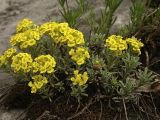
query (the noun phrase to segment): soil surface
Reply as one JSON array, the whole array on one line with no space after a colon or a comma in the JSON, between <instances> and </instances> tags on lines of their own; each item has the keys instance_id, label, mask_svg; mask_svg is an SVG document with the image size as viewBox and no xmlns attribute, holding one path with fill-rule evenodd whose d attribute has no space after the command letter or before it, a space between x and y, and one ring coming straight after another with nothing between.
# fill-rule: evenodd
<instances>
[{"instance_id":1,"label":"soil surface","mask_svg":"<svg viewBox=\"0 0 160 120\"><path fill-rule=\"evenodd\" d=\"M16 25L19 21L25 18L29 18L37 24L40 24L46 21L54 20L58 21L63 19L60 15L59 8L57 1L58 0L0 0L0 53L6 49L9 45L9 40L11 35L14 34ZM124 0L123 2L116 12L117 20L111 31L112 32L116 31L118 28L129 22L129 8L131 4L130 0ZM24 110L18 109L8 111L3 109L0 112L0 120L13 120ZM13 85L14 83L13 79L7 74L2 71L0 71L0 90L1 92L3 88L7 88L9 85ZM99 13L99 8L103 8L102 0L89 0L90 3L94 3L96 5L96 9L94 10L98 10L98 15ZM0 91L0 97L2 96ZM72 0L68 1L71 3Z\"/></svg>"}]
</instances>

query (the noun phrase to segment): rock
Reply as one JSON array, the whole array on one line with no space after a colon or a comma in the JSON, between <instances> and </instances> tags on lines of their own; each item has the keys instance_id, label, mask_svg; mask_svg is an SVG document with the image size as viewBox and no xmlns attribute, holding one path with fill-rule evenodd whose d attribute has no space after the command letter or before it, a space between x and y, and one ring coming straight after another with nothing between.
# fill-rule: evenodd
<instances>
[{"instance_id":1,"label":"rock","mask_svg":"<svg viewBox=\"0 0 160 120\"><path fill-rule=\"evenodd\" d=\"M25 114L21 115L24 111L25 110L17 109L13 109L9 111L6 110L0 111L0 120L16 120L18 117L18 120L20 120L24 118L25 116Z\"/></svg>"},{"instance_id":2,"label":"rock","mask_svg":"<svg viewBox=\"0 0 160 120\"><path fill-rule=\"evenodd\" d=\"M1 114L0 119L3 120L11 120L12 119L12 115L8 113L5 112Z\"/></svg>"},{"instance_id":3,"label":"rock","mask_svg":"<svg viewBox=\"0 0 160 120\"><path fill-rule=\"evenodd\" d=\"M115 15L117 18L110 31L111 34L113 34L117 32L120 28L128 24L129 24L130 20L130 14L129 16L130 8L132 4L130 0L123 0L123 1L116 11L115 14Z\"/></svg>"},{"instance_id":4,"label":"rock","mask_svg":"<svg viewBox=\"0 0 160 120\"><path fill-rule=\"evenodd\" d=\"M0 13L5 10L6 10L6 7L7 9L9 5L8 4L8 0L0 0Z\"/></svg>"}]
</instances>

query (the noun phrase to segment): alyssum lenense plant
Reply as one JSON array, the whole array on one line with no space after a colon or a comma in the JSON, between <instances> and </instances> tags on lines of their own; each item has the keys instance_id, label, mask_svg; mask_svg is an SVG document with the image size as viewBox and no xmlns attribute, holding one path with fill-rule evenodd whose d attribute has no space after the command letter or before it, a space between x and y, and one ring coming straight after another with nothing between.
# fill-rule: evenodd
<instances>
[{"instance_id":1,"label":"alyssum lenense plant","mask_svg":"<svg viewBox=\"0 0 160 120\"><path fill-rule=\"evenodd\" d=\"M84 38L83 33L77 30L73 29L69 27L68 23L48 22L38 26L28 19L24 19L17 25L16 34L11 37L10 42L11 48L7 49L0 58L0 66L11 74L15 79L17 83L21 83L30 87L32 93L37 93L41 94L45 97L53 97L53 93L54 94L61 92L67 88L74 93L75 92L71 90L77 90L85 88L88 77L89 79L86 69L82 69L82 67L90 57L88 49L85 45L85 41ZM81 91L78 91L78 93L81 94Z\"/></svg>"},{"instance_id":2,"label":"alyssum lenense plant","mask_svg":"<svg viewBox=\"0 0 160 120\"><path fill-rule=\"evenodd\" d=\"M130 38L125 38L125 39L120 36L112 35L107 38L105 42L104 41L102 40L105 40L103 35L96 35L91 38L94 42L94 44L89 44L93 46L89 46L90 48L90 54L92 54L91 61L90 60L89 65L87 68L89 74L89 78L92 80L91 84L93 85L97 92L98 95L99 91L102 96L108 95L106 96L110 95L113 97L117 97L119 96L128 98L128 97L133 95L133 94L139 87L149 83L153 80L155 76L146 68L144 69L146 70L141 70L140 65L139 59L139 55L141 54L140 48L143 47L143 43L142 43L134 37ZM97 51L94 47L95 44L99 45L98 49ZM100 44L100 41L103 41L104 45ZM143 79L146 78L145 80ZM92 84L95 83L94 85Z\"/></svg>"},{"instance_id":3,"label":"alyssum lenense plant","mask_svg":"<svg viewBox=\"0 0 160 120\"><path fill-rule=\"evenodd\" d=\"M152 81L154 77L147 69L143 70L139 69L139 56L141 53L140 49L143 47L143 43L135 38L124 38L121 36L116 35L112 35L107 38L103 38L105 37L100 35L91 35L91 41L95 41L94 45L90 46L92 44L86 44L83 33L73 28L69 27L68 23L48 22L41 25L35 25L32 21L28 19L24 19L17 25L16 34L11 37L10 42L11 48L7 49L0 57L0 64L1 68L5 70L15 78L16 82L22 84L30 89L31 93L35 94L39 94L45 98L51 99L54 95L65 92L78 98L79 101L82 96L103 95L120 96L127 97L131 95L139 87ZM94 48L95 43L98 43L100 50Z\"/></svg>"}]
</instances>

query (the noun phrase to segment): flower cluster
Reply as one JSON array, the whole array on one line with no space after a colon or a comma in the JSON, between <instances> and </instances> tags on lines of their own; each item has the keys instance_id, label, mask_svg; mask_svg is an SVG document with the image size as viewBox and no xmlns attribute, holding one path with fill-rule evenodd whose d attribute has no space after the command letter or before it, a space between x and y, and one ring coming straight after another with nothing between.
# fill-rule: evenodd
<instances>
[{"instance_id":1,"label":"flower cluster","mask_svg":"<svg viewBox=\"0 0 160 120\"><path fill-rule=\"evenodd\" d=\"M67 35L68 34L68 30L69 28L68 23L58 23L54 25L56 26L49 32L49 34L55 43L63 43L67 42L66 34Z\"/></svg>"},{"instance_id":2,"label":"flower cluster","mask_svg":"<svg viewBox=\"0 0 160 120\"><path fill-rule=\"evenodd\" d=\"M24 41L27 41L27 38L24 33L17 33L19 34L15 34L15 35L11 37L10 42L11 45L14 46L19 44Z\"/></svg>"},{"instance_id":3,"label":"flower cluster","mask_svg":"<svg viewBox=\"0 0 160 120\"><path fill-rule=\"evenodd\" d=\"M7 64L8 59L12 57L16 52L16 49L14 48L10 48L6 50L3 54L3 55L0 56L0 66Z\"/></svg>"},{"instance_id":4,"label":"flower cluster","mask_svg":"<svg viewBox=\"0 0 160 120\"><path fill-rule=\"evenodd\" d=\"M118 55L119 55L123 52L122 51L127 49L127 45L126 41L123 40L121 36L111 35L110 38L109 36L107 40L106 38L106 46L107 46L109 50L113 51Z\"/></svg>"},{"instance_id":5,"label":"flower cluster","mask_svg":"<svg viewBox=\"0 0 160 120\"><path fill-rule=\"evenodd\" d=\"M52 44L54 48L54 45L62 45L68 48L65 50L69 50L68 53L73 61L79 66L85 63L86 59L90 58L90 56L87 47L86 49L84 45L85 43L83 33L75 29L69 27L68 23L48 22L38 26L34 24L31 20L27 19L23 19L25 20L20 21L17 26L16 29L16 34L10 37L10 45L15 47L20 51L16 53L16 49L12 48L4 52L4 55L0 56L0 65L9 64L10 67L13 72L13 74L20 74L22 73L32 77L33 80L29 81L28 86L31 87L31 93L36 93L39 88L40 90L42 86L43 86L48 83L47 77L42 76L55 72L55 68L56 64L55 58L51 54L55 54L53 53L54 52L50 53L49 49L48 51L43 52L43 49L48 49L44 40L45 39L51 40L50 42L56 43L57 44ZM74 75L76 75L70 79L72 80L74 85L79 85L79 86L83 85L87 82L88 78L88 76L87 72L82 73L84 74L79 74L77 69L77 73L75 70ZM46 53L46 54L39 55L38 53L33 51L35 49L30 49L28 48L32 47L36 49L37 51L42 49L42 52L40 50L40 53ZM10 62L8 62L8 58L10 58ZM35 76L32 76L36 74L39 74ZM33 47L36 46L38 47Z\"/></svg>"},{"instance_id":6,"label":"flower cluster","mask_svg":"<svg viewBox=\"0 0 160 120\"><path fill-rule=\"evenodd\" d=\"M18 23L17 27L16 28L16 32L19 33L17 32L22 32L26 30L31 27L35 26L35 24L30 20L26 18L27 19L24 19Z\"/></svg>"},{"instance_id":7,"label":"flower cluster","mask_svg":"<svg viewBox=\"0 0 160 120\"><path fill-rule=\"evenodd\" d=\"M39 27L40 34L43 35L51 33L49 32L53 30L54 30L58 23L54 22L47 22L43 24Z\"/></svg>"},{"instance_id":8,"label":"flower cluster","mask_svg":"<svg viewBox=\"0 0 160 120\"><path fill-rule=\"evenodd\" d=\"M68 26L68 23L59 23L53 22L50 22L46 23L40 26L39 30L40 29L41 36L42 35L47 33L52 38L55 43L62 43L67 44L68 47L73 47L77 45L83 45L84 43L84 39L83 35L80 31L73 29Z\"/></svg>"},{"instance_id":9,"label":"flower cluster","mask_svg":"<svg viewBox=\"0 0 160 120\"><path fill-rule=\"evenodd\" d=\"M67 35L66 36L66 37L68 41L67 40L67 44L69 47L73 47L77 45L83 45L84 43L84 39L83 35L80 31L73 29L69 29L69 31Z\"/></svg>"},{"instance_id":10,"label":"flower cluster","mask_svg":"<svg viewBox=\"0 0 160 120\"><path fill-rule=\"evenodd\" d=\"M48 82L47 78L41 75L36 75L32 77L33 81L30 81L28 84L29 87L31 87L31 93L36 93L37 91L38 90L42 88L42 87L48 83Z\"/></svg>"},{"instance_id":11,"label":"flower cluster","mask_svg":"<svg viewBox=\"0 0 160 120\"><path fill-rule=\"evenodd\" d=\"M85 72L82 74L80 74L78 70L75 70L74 73L74 77L71 77L71 80L74 86L75 85L81 86L85 84L86 84L86 83L88 79L88 74L89 73Z\"/></svg>"},{"instance_id":12,"label":"flower cluster","mask_svg":"<svg viewBox=\"0 0 160 120\"><path fill-rule=\"evenodd\" d=\"M125 39L127 40L122 40L124 39L120 36L112 35L106 39L106 46L107 46L109 50L113 51L117 54L115 55L121 55L123 50L127 50L128 49L128 45L132 47L132 51L138 54L141 54L141 50L140 52L141 47L143 47L143 43L138 40L134 37L130 38Z\"/></svg>"},{"instance_id":13,"label":"flower cluster","mask_svg":"<svg viewBox=\"0 0 160 120\"><path fill-rule=\"evenodd\" d=\"M34 73L38 72L43 73L50 73L54 72L54 68L56 64L55 59L50 55L42 55L34 59L33 66L33 71Z\"/></svg>"},{"instance_id":14,"label":"flower cluster","mask_svg":"<svg viewBox=\"0 0 160 120\"><path fill-rule=\"evenodd\" d=\"M4 56L7 58L10 58L15 52L16 54L16 49L14 48L10 48L8 49L4 52Z\"/></svg>"},{"instance_id":15,"label":"flower cluster","mask_svg":"<svg viewBox=\"0 0 160 120\"><path fill-rule=\"evenodd\" d=\"M138 38L133 37L131 38L127 38L126 41L132 48L132 51L138 54L141 54L141 50L140 52L141 47L145 46L144 45L143 43L138 40L136 39Z\"/></svg>"},{"instance_id":16,"label":"flower cluster","mask_svg":"<svg viewBox=\"0 0 160 120\"><path fill-rule=\"evenodd\" d=\"M40 39L41 36L45 35L49 35L55 43L67 44L68 47L73 47L77 45L83 45L84 43L84 37L82 33L82 32L79 31L71 28L68 25L68 23L64 23L48 22L43 24L39 26L36 26L32 21L28 19L23 19L17 26L17 34L11 37L11 38L10 42L12 46L19 45L21 49L25 49L31 46L32 46L36 45L36 41Z\"/></svg>"},{"instance_id":17,"label":"flower cluster","mask_svg":"<svg viewBox=\"0 0 160 120\"><path fill-rule=\"evenodd\" d=\"M34 29L29 29L25 31L22 33L18 33L15 35L11 37L10 42L12 46L19 45L20 45L21 50L22 49L26 49L28 47L32 46L36 44L36 41L40 39L40 33L38 29L38 28Z\"/></svg>"},{"instance_id":18,"label":"flower cluster","mask_svg":"<svg viewBox=\"0 0 160 120\"><path fill-rule=\"evenodd\" d=\"M33 60L30 54L26 53L18 53L18 54L12 57L12 61L11 68L12 68L14 72L18 72L21 71L25 73L29 72L32 68L32 64Z\"/></svg>"},{"instance_id":19,"label":"flower cluster","mask_svg":"<svg viewBox=\"0 0 160 120\"><path fill-rule=\"evenodd\" d=\"M89 58L90 58L90 57L89 53L87 49L83 47L79 47L75 49L72 49L69 51L69 55L71 55L71 59L77 63L79 65L80 65L84 64L86 59Z\"/></svg>"}]
</instances>

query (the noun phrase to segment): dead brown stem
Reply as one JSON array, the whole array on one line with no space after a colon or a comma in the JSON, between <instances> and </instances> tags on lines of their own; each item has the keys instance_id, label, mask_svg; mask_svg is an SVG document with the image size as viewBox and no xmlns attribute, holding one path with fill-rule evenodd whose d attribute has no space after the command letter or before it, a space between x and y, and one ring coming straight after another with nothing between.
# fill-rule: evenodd
<instances>
[{"instance_id":1,"label":"dead brown stem","mask_svg":"<svg viewBox=\"0 0 160 120\"><path fill-rule=\"evenodd\" d=\"M93 101L93 99L94 98L90 99L87 105L77 113L72 116L67 118L67 120L71 120L75 118L84 113L84 111L88 109L91 105L95 103L97 101Z\"/></svg>"},{"instance_id":2,"label":"dead brown stem","mask_svg":"<svg viewBox=\"0 0 160 120\"><path fill-rule=\"evenodd\" d=\"M103 119L102 118L103 110L103 105L101 100L100 100L101 112L100 110L99 120Z\"/></svg>"},{"instance_id":3,"label":"dead brown stem","mask_svg":"<svg viewBox=\"0 0 160 120\"><path fill-rule=\"evenodd\" d=\"M128 117L126 107L124 98L121 100L123 101L123 105L125 113L125 116L126 120L128 120Z\"/></svg>"}]
</instances>

